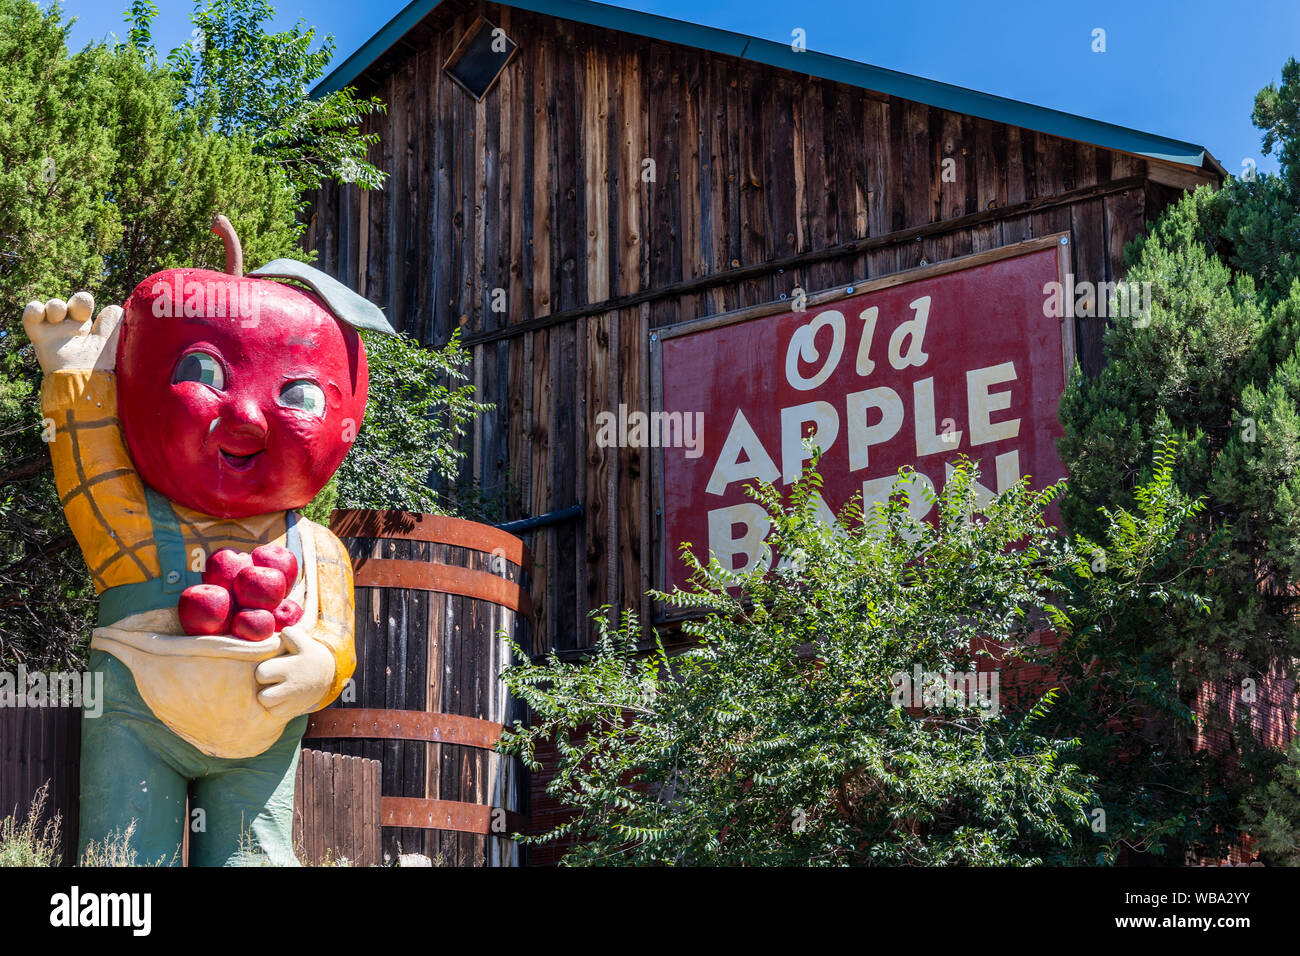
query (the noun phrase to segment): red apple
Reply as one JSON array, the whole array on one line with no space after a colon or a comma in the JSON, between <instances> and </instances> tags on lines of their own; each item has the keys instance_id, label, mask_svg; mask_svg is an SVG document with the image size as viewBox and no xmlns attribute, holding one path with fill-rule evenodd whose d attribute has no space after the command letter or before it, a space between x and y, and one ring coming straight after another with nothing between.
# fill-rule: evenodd
<instances>
[{"instance_id":1,"label":"red apple","mask_svg":"<svg viewBox=\"0 0 1300 956\"><path fill-rule=\"evenodd\" d=\"M182 267L146 277L127 300L117 348L116 364L119 417L132 461L144 482L172 501L213 517L239 518L302 507L315 496L341 464L364 417L368 378L364 347L355 328L336 319L317 295L289 283Z\"/></svg>"},{"instance_id":2,"label":"red apple","mask_svg":"<svg viewBox=\"0 0 1300 956\"><path fill-rule=\"evenodd\" d=\"M236 637L249 641L256 642L268 639L275 633L276 628L274 615L268 610L256 608L245 608L237 612L234 616L231 627L231 633Z\"/></svg>"},{"instance_id":3,"label":"red apple","mask_svg":"<svg viewBox=\"0 0 1300 956\"><path fill-rule=\"evenodd\" d=\"M178 612L183 629L187 635L213 635L229 633L234 605L231 594L226 588L213 584L200 584L189 587L181 594L178 604Z\"/></svg>"},{"instance_id":4,"label":"red apple","mask_svg":"<svg viewBox=\"0 0 1300 956\"><path fill-rule=\"evenodd\" d=\"M304 612L303 608L296 602L286 597L273 611L277 631L281 631L286 627L296 624L302 619Z\"/></svg>"},{"instance_id":5,"label":"red apple","mask_svg":"<svg viewBox=\"0 0 1300 956\"><path fill-rule=\"evenodd\" d=\"M229 591L233 589L234 581L240 570L253 565L253 559L249 554L230 548L224 548L217 551L208 558L202 576L203 583L209 585L217 585Z\"/></svg>"},{"instance_id":6,"label":"red apple","mask_svg":"<svg viewBox=\"0 0 1300 956\"><path fill-rule=\"evenodd\" d=\"M234 586L234 594L240 608L271 611L284 600L288 592L288 586L284 574L276 568L262 567L251 565L242 569L236 576Z\"/></svg>"},{"instance_id":7,"label":"red apple","mask_svg":"<svg viewBox=\"0 0 1300 956\"><path fill-rule=\"evenodd\" d=\"M298 561L291 550L275 544L267 544L254 549L251 553L252 564L260 567L275 568L282 572L291 590L298 577Z\"/></svg>"}]
</instances>

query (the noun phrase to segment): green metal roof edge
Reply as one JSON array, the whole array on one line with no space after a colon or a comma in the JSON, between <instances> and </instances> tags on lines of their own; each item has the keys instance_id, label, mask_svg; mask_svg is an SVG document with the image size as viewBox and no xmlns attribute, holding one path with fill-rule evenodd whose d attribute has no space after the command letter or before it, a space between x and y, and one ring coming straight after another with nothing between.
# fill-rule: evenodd
<instances>
[{"instance_id":1,"label":"green metal roof edge","mask_svg":"<svg viewBox=\"0 0 1300 956\"><path fill-rule=\"evenodd\" d=\"M501 5L736 57L1018 127L1189 166L1223 169L1203 147L1177 140L822 53L794 51L789 45L588 0L498 0ZM348 86L443 0L414 0L311 90L313 98Z\"/></svg>"}]
</instances>

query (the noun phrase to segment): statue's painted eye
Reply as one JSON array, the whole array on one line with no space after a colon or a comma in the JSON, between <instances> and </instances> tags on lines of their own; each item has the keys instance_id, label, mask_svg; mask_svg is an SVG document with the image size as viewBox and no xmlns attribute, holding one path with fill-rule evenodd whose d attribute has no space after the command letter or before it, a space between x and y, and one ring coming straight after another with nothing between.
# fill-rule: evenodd
<instances>
[{"instance_id":1,"label":"statue's painted eye","mask_svg":"<svg viewBox=\"0 0 1300 956\"><path fill-rule=\"evenodd\" d=\"M326 410L325 396L321 388L315 383L309 380L293 380L282 387L278 401L280 405L324 418Z\"/></svg>"},{"instance_id":2,"label":"statue's painted eye","mask_svg":"<svg viewBox=\"0 0 1300 956\"><path fill-rule=\"evenodd\" d=\"M182 356L177 365L172 379L173 383L188 382L199 382L219 391L224 389L224 370L216 358L206 352L194 351Z\"/></svg>"}]
</instances>

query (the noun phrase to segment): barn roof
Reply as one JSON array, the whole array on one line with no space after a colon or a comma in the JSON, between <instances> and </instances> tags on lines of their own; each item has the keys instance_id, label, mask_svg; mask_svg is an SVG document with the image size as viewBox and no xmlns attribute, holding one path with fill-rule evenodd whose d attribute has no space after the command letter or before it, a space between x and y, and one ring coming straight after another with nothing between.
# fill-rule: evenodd
<instances>
[{"instance_id":1,"label":"barn roof","mask_svg":"<svg viewBox=\"0 0 1300 956\"><path fill-rule=\"evenodd\" d=\"M741 58L790 71L851 85L946 110L1174 163L1224 172L1216 160L1201 146L822 53L793 50L790 45L587 0L502 0L502 5L657 40ZM443 0L414 0L315 87L312 96L328 93L350 85Z\"/></svg>"}]
</instances>

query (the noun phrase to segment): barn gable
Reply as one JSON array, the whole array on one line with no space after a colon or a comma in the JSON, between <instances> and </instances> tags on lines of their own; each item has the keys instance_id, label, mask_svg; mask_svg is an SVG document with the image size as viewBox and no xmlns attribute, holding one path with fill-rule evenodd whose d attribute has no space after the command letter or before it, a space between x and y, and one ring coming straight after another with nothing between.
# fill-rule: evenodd
<instances>
[{"instance_id":1,"label":"barn gable","mask_svg":"<svg viewBox=\"0 0 1300 956\"><path fill-rule=\"evenodd\" d=\"M505 497L507 519L542 519L525 534L534 553L535 648L578 649L588 642L587 612L607 604L638 609L647 618L658 531L649 449L599 447L593 426L598 411L651 407L650 335L657 327L775 301L797 289L825 289L1056 233L1069 234L1072 271L1082 282L1119 279L1123 246L1185 188L1222 181L1222 168L1200 147L760 40L579 0L529 0L508 4L417 0L327 78L319 91L350 85L386 100L388 113L368 121L380 138L370 159L391 177L381 192L328 184L314 197L306 245L319 251L319 265L383 307L393 325L430 343L444 343L457 328L474 350L474 380L482 399L496 404L471 435L463 478ZM478 101L444 72L443 64L482 16L519 45L499 78ZM1099 370L1105 318L1076 319L1079 361L1090 375Z\"/></svg>"}]
</instances>

